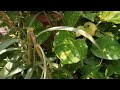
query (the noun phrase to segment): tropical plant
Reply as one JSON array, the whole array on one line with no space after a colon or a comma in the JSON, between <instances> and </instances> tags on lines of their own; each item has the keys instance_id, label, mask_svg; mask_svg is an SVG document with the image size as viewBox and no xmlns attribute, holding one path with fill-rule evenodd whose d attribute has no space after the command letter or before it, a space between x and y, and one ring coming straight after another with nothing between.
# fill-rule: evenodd
<instances>
[{"instance_id":1,"label":"tropical plant","mask_svg":"<svg viewBox=\"0 0 120 90\"><path fill-rule=\"evenodd\" d=\"M119 30L120 24L120 11L33 11L0 11L0 78L3 79L113 79L120 78L120 44L119 46L120 36Z\"/></svg>"}]
</instances>

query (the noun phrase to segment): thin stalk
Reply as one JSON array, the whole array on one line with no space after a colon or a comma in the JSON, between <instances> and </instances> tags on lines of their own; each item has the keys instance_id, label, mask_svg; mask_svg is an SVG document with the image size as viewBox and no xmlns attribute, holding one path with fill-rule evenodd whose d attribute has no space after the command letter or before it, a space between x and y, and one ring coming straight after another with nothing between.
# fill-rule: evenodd
<instances>
[{"instance_id":1,"label":"thin stalk","mask_svg":"<svg viewBox=\"0 0 120 90\"><path fill-rule=\"evenodd\" d=\"M38 37L42 34L49 31L56 31L61 30L70 31L74 31L74 27L62 26L56 26L58 27L53 27L42 31L35 37Z\"/></svg>"},{"instance_id":2,"label":"thin stalk","mask_svg":"<svg viewBox=\"0 0 120 90\"><path fill-rule=\"evenodd\" d=\"M44 52L40 45L38 46L42 54L44 62L44 66L43 71L44 75L43 79L47 79L46 78L47 67L45 54Z\"/></svg>"},{"instance_id":3,"label":"thin stalk","mask_svg":"<svg viewBox=\"0 0 120 90\"><path fill-rule=\"evenodd\" d=\"M103 59L101 57L101 60L99 64L96 66L100 66L102 63Z\"/></svg>"},{"instance_id":4,"label":"thin stalk","mask_svg":"<svg viewBox=\"0 0 120 90\"><path fill-rule=\"evenodd\" d=\"M27 30L27 35L28 47L28 59L30 66L33 62L32 58L33 60L33 48L32 50L33 44L32 39L30 33L34 31L32 30L34 29L30 28Z\"/></svg>"},{"instance_id":5,"label":"thin stalk","mask_svg":"<svg viewBox=\"0 0 120 90\"><path fill-rule=\"evenodd\" d=\"M43 12L46 17L48 22L51 27L53 26L51 22L48 17L48 16L44 10Z\"/></svg>"},{"instance_id":6,"label":"thin stalk","mask_svg":"<svg viewBox=\"0 0 120 90\"><path fill-rule=\"evenodd\" d=\"M37 44L34 33L32 32L30 33L32 41L37 52L41 59L42 60L44 61L43 74L42 73L41 78L44 73L43 79L46 79L47 66L46 63L46 57L44 52L42 48L39 44Z\"/></svg>"}]
</instances>

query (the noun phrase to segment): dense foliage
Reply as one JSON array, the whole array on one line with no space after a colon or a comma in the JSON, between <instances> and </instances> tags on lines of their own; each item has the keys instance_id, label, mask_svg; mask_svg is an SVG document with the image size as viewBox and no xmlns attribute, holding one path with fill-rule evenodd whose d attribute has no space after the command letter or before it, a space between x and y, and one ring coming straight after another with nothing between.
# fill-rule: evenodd
<instances>
[{"instance_id":1,"label":"dense foliage","mask_svg":"<svg viewBox=\"0 0 120 90\"><path fill-rule=\"evenodd\" d=\"M0 11L0 79L120 79L120 29L119 31L120 25L120 11Z\"/></svg>"}]
</instances>

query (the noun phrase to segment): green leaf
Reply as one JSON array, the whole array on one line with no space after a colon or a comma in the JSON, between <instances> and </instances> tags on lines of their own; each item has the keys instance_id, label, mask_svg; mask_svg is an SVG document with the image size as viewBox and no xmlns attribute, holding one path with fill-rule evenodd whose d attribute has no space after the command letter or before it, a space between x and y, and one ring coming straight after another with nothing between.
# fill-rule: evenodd
<instances>
[{"instance_id":1,"label":"green leaf","mask_svg":"<svg viewBox=\"0 0 120 90\"><path fill-rule=\"evenodd\" d=\"M100 60L97 58L93 56L89 56L91 57L86 57L84 61L86 64L91 65L99 65L100 64ZM87 54L87 56L88 56L88 55Z\"/></svg>"},{"instance_id":2,"label":"green leaf","mask_svg":"<svg viewBox=\"0 0 120 90\"><path fill-rule=\"evenodd\" d=\"M25 27L29 27L29 26L33 28L34 28L34 34L37 35L46 28L43 28L43 26L41 22L36 18L39 14L40 13L37 14L33 16L33 15L26 17L25 16L25 20L26 24L25 22ZM51 33L52 32L48 32L44 33L40 35L36 38L38 43L41 44L46 40L47 40Z\"/></svg>"},{"instance_id":3,"label":"green leaf","mask_svg":"<svg viewBox=\"0 0 120 90\"><path fill-rule=\"evenodd\" d=\"M27 73L24 79L30 79L31 78L33 73L33 69L31 68L29 69L28 69Z\"/></svg>"},{"instance_id":4,"label":"green leaf","mask_svg":"<svg viewBox=\"0 0 120 90\"><path fill-rule=\"evenodd\" d=\"M31 27L31 26L36 19L37 17L40 13L36 13L38 14L34 15L29 24L29 27Z\"/></svg>"},{"instance_id":5,"label":"green leaf","mask_svg":"<svg viewBox=\"0 0 120 90\"><path fill-rule=\"evenodd\" d=\"M39 34L37 33L40 32L43 28L42 24L36 17L38 14L34 15L35 16L32 15L27 17L26 16L24 20L25 24L25 27L29 27L30 26L31 28L35 28L34 29L35 34Z\"/></svg>"},{"instance_id":6,"label":"green leaf","mask_svg":"<svg viewBox=\"0 0 120 90\"><path fill-rule=\"evenodd\" d=\"M75 25L79 19L81 15L81 11L66 11L64 14L63 22L65 26L75 26Z\"/></svg>"},{"instance_id":7,"label":"green leaf","mask_svg":"<svg viewBox=\"0 0 120 90\"><path fill-rule=\"evenodd\" d=\"M101 20L101 21L105 21L110 22L117 24L120 24L120 11L102 11L99 16Z\"/></svg>"},{"instance_id":8,"label":"green leaf","mask_svg":"<svg viewBox=\"0 0 120 90\"><path fill-rule=\"evenodd\" d=\"M62 67L64 68L68 70L69 70L70 73L73 74L81 67L81 62L77 62L79 63L67 64L66 64Z\"/></svg>"},{"instance_id":9,"label":"green leaf","mask_svg":"<svg viewBox=\"0 0 120 90\"><path fill-rule=\"evenodd\" d=\"M71 64L76 63L84 59L87 53L87 50L88 48L86 44L85 40L76 40L68 38L66 38L66 40L65 38L63 42L61 42L61 45L60 43L57 47L56 45L55 52L57 56L61 61L61 63L62 65L67 64Z\"/></svg>"},{"instance_id":10,"label":"green leaf","mask_svg":"<svg viewBox=\"0 0 120 90\"><path fill-rule=\"evenodd\" d=\"M114 72L114 69L112 65L110 65L112 64L108 65L105 71L105 76L107 77L111 76Z\"/></svg>"},{"instance_id":11,"label":"green leaf","mask_svg":"<svg viewBox=\"0 0 120 90\"><path fill-rule=\"evenodd\" d=\"M86 12L87 13L83 14L83 17L88 19L94 22L94 18L96 17L96 13Z\"/></svg>"},{"instance_id":12,"label":"green leaf","mask_svg":"<svg viewBox=\"0 0 120 90\"><path fill-rule=\"evenodd\" d=\"M9 62L2 68L2 70L0 72L0 79L5 79L9 73L13 66L13 63Z\"/></svg>"},{"instance_id":13,"label":"green leaf","mask_svg":"<svg viewBox=\"0 0 120 90\"><path fill-rule=\"evenodd\" d=\"M7 48L9 49L4 49L0 51L0 55L4 53L9 51L20 50L19 48Z\"/></svg>"},{"instance_id":14,"label":"green leaf","mask_svg":"<svg viewBox=\"0 0 120 90\"><path fill-rule=\"evenodd\" d=\"M90 35L85 31L81 29L79 27L74 29L75 33L79 34L77 35L81 34L82 35L88 39L100 50L100 47L99 46L91 35Z\"/></svg>"},{"instance_id":15,"label":"green leaf","mask_svg":"<svg viewBox=\"0 0 120 90\"><path fill-rule=\"evenodd\" d=\"M95 36L98 37L103 37L105 36L101 33L99 32L101 31L96 31L96 32Z\"/></svg>"},{"instance_id":16,"label":"green leaf","mask_svg":"<svg viewBox=\"0 0 120 90\"><path fill-rule=\"evenodd\" d=\"M75 36L73 33L74 32L64 31L58 31L56 34L53 44L53 45L56 49L56 46L60 45L62 41L63 42L66 38L73 38L74 40Z\"/></svg>"},{"instance_id":17,"label":"green leaf","mask_svg":"<svg viewBox=\"0 0 120 90\"><path fill-rule=\"evenodd\" d=\"M26 68L22 65L20 66L19 66L11 70L9 74L6 76L8 77L12 76L25 70Z\"/></svg>"},{"instance_id":18,"label":"green leaf","mask_svg":"<svg viewBox=\"0 0 120 90\"><path fill-rule=\"evenodd\" d=\"M112 64L113 70L115 74L120 74L120 60L116 60L118 61L113 61Z\"/></svg>"},{"instance_id":19,"label":"green leaf","mask_svg":"<svg viewBox=\"0 0 120 90\"><path fill-rule=\"evenodd\" d=\"M18 52L20 53L14 53L14 55L10 58L11 59L7 61L14 63L19 63L22 58L24 53Z\"/></svg>"},{"instance_id":20,"label":"green leaf","mask_svg":"<svg viewBox=\"0 0 120 90\"><path fill-rule=\"evenodd\" d=\"M99 70L100 66L94 65L84 65L81 70L81 74L83 75L87 74L85 75L92 73L90 72L95 72Z\"/></svg>"},{"instance_id":21,"label":"green leaf","mask_svg":"<svg viewBox=\"0 0 120 90\"><path fill-rule=\"evenodd\" d=\"M101 73L97 71L98 72L93 72L91 73L90 78L95 79L105 79L105 78L102 73Z\"/></svg>"},{"instance_id":22,"label":"green leaf","mask_svg":"<svg viewBox=\"0 0 120 90\"><path fill-rule=\"evenodd\" d=\"M51 74L53 79L73 79L73 78L70 72L67 70L63 68L60 68L60 70L57 70L55 71Z\"/></svg>"},{"instance_id":23,"label":"green leaf","mask_svg":"<svg viewBox=\"0 0 120 90\"><path fill-rule=\"evenodd\" d=\"M7 11L6 13L12 21L16 21L17 20L17 16L19 12L17 11Z\"/></svg>"},{"instance_id":24,"label":"green leaf","mask_svg":"<svg viewBox=\"0 0 120 90\"><path fill-rule=\"evenodd\" d=\"M95 75L96 71L97 73L100 68L100 66L92 65L84 65L81 70L82 77L80 77L85 79L90 78L94 78L92 77L94 72Z\"/></svg>"},{"instance_id":25,"label":"green leaf","mask_svg":"<svg viewBox=\"0 0 120 90\"><path fill-rule=\"evenodd\" d=\"M114 38L110 37L103 37L96 39L96 41L101 49L102 50L98 50L98 48L96 48L93 44L91 50L94 55L100 58L106 59L109 60L116 60L120 59L120 45Z\"/></svg>"},{"instance_id":26,"label":"green leaf","mask_svg":"<svg viewBox=\"0 0 120 90\"><path fill-rule=\"evenodd\" d=\"M8 47L14 43L19 41L19 39L10 39L6 40L0 43L0 51Z\"/></svg>"},{"instance_id":27,"label":"green leaf","mask_svg":"<svg viewBox=\"0 0 120 90\"><path fill-rule=\"evenodd\" d=\"M42 44L45 40L49 39L48 38L51 34L51 32L48 32L44 33L38 36L37 38L37 42L40 44Z\"/></svg>"}]
</instances>

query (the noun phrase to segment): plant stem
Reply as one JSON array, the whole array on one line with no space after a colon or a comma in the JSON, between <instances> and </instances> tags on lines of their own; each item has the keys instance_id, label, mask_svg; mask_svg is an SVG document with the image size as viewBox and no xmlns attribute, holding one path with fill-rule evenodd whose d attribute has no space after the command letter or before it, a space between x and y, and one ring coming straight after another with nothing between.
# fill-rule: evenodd
<instances>
[{"instance_id":1,"label":"plant stem","mask_svg":"<svg viewBox=\"0 0 120 90\"><path fill-rule=\"evenodd\" d=\"M56 26L58 27L53 27L42 31L35 37L38 37L42 34L49 31L56 31L61 30L70 31L74 31L75 28L74 27L62 26Z\"/></svg>"},{"instance_id":2,"label":"plant stem","mask_svg":"<svg viewBox=\"0 0 120 90\"><path fill-rule=\"evenodd\" d=\"M34 31L32 30L34 29L30 28L27 30L27 35L28 47L28 61L30 62L28 62L30 66L33 62L32 63L33 60L33 48L32 50L33 44L32 39L30 33Z\"/></svg>"}]
</instances>

